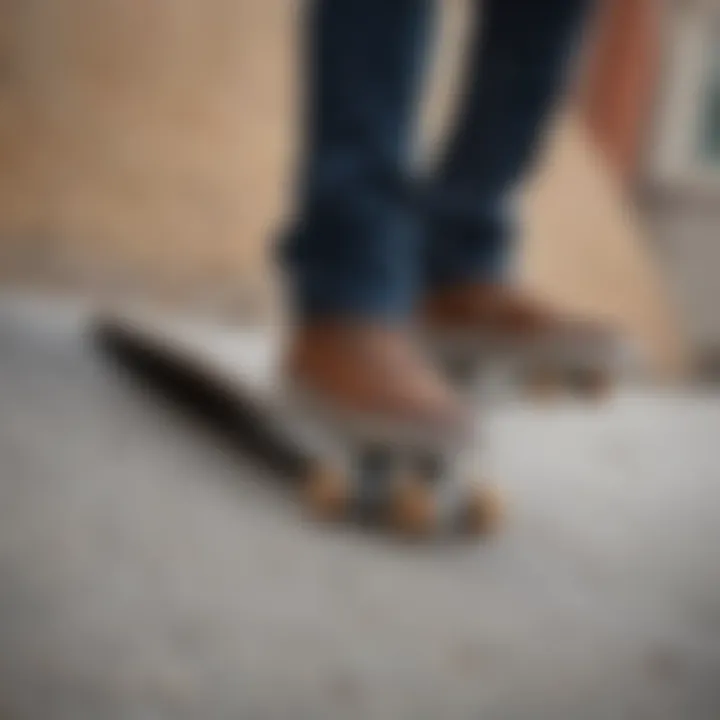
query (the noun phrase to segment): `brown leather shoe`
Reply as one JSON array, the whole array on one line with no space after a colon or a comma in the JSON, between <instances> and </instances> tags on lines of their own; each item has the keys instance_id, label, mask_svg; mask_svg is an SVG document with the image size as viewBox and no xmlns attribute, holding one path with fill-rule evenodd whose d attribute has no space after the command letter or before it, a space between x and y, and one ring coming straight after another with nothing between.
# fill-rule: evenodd
<instances>
[{"instance_id":1,"label":"brown leather shoe","mask_svg":"<svg viewBox=\"0 0 720 720\"><path fill-rule=\"evenodd\" d=\"M421 310L421 325L429 334L448 335L467 339L474 338L502 348L520 351L541 348L553 348L559 352L585 346L590 352L609 347L620 336L611 326L597 321L562 313L518 290L506 285L477 282L437 291L426 299Z\"/></svg>"},{"instance_id":2,"label":"brown leather shoe","mask_svg":"<svg viewBox=\"0 0 720 720\"><path fill-rule=\"evenodd\" d=\"M425 434L429 437L453 437L467 427L468 416L462 403L438 372L425 360L412 341L408 332L398 328L359 322L329 321L298 327L292 340L287 357L286 375L291 384L336 416L338 424L348 419L388 428L391 437L396 429L399 436L409 433Z\"/></svg>"},{"instance_id":3,"label":"brown leather shoe","mask_svg":"<svg viewBox=\"0 0 720 720\"><path fill-rule=\"evenodd\" d=\"M641 373L644 363L642 351L617 329L608 324L560 312L511 287L497 284L470 283L436 292L426 300L420 312L419 325L429 351L442 363L458 363L472 374L485 362L501 363L521 384L554 395L561 389L567 389L584 397L604 397L619 380Z\"/></svg>"},{"instance_id":4,"label":"brown leather shoe","mask_svg":"<svg viewBox=\"0 0 720 720\"><path fill-rule=\"evenodd\" d=\"M564 315L524 293L507 285L482 283L470 283L439 291L426 298L422 312L423 323L431 327L482 332L510 338L521 339L535 337L562 332L572 329L589 333L607 331L604 326L587 320Z\"/></svg>"}]
</instances>

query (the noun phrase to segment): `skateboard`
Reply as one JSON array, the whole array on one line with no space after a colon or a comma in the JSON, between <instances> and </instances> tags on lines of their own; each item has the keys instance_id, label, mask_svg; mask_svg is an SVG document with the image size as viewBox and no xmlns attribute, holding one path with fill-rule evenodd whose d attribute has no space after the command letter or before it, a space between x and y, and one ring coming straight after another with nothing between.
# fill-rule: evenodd
<instances>
[{"instance_id":1,"label":"skateboard","mask_svg":"<svg viewBox=\"0 0 720 720\"><path fill-rule=\"evenodd\" d=\"M267 333L237 332L218 333L205 327L145 313L104 313L95 319L93 332L101 347L164 397L208 421L243 451L265 465L297 491L309 513L318 520L348 522L386 529L407 537L490 535L499 527L503 512L500 494L491 484L471 480L468 469L475 445L469 440L444 448L411 446L356 438L337 428L320 425L288 404L278 379L278 363L282 340ZM461 391L465 391L481 371L477 364L442 363L442 369Z\"/></svg>"}]
</instances>

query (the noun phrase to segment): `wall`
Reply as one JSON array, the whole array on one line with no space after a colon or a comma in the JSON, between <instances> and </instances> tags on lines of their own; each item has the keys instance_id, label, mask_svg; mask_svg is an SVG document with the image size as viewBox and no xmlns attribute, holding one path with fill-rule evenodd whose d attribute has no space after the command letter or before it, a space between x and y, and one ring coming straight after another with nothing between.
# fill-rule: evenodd
<instances>
[{"instance_id":1,"label":"wall","mask_svg":"<svg viewBox=\"0 0 720 720\"><path fill-rule=\"evenodd\" d=\"M264 253L264 239L270 235L282 211L284 172L291 144L292 79L285 69L293 66L292 17L284 0L268 0L262 3L213 0L65 0L49 3L43 0L0 1L4 28L0 93L0 238L4 275L51 277L83 286L131 286L181 294L196 291L207 296L209 286L233 296L237 287L253 284Z\"/></svg>"}]
</instances>

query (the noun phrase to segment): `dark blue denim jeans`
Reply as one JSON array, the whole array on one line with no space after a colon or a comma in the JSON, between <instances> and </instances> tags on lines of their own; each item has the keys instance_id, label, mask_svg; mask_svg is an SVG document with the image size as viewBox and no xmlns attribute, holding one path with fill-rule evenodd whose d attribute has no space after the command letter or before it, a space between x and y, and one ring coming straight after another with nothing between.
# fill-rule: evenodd
<instances>
[{"instance_id":1,"label":"dark blue denim jeans","mask_svg":"<svg viewBox=\"0 0 720 720\"><path fill-rule=\"evenodd\" d=\"M560 90L590 0L488 0L474 3L472 37L454 123L437 165L423 176L415 171L413 145L418 103L437 8L433 0L314 0L307 9L303 79L306 98L297 215L282 247L293 307L301 317L348 316L389 320L406 318L420 297L434 288L474 279L495 279L504 271L512 244L513 200L518 182L531 161L541 133Z\"/></svg>"}]
</instances>

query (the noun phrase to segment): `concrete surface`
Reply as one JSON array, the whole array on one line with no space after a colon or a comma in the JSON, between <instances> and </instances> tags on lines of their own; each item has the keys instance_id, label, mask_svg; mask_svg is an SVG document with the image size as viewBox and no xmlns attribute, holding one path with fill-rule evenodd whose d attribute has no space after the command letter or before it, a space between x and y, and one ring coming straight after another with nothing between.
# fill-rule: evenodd
<instances>
[{"instance_id":1,"label":"concrete surface","mask_svg":"<svg viewBox=\"0 0 720 720\"><path fill-rule=\"evenodd\" d=\"M513 499L511 523L494 542L450 547L408 546L377 537L319 528L302 520L296 506L254 468L206 430L179 416L99 357L83 332L83 316L52 303L4 300L0 301L0 716L4 720L304 719L521 720L663 719L716 720L720 715L720 396L627 393L597 411L570 405L542 409L511 406L498 410L489 424L486 460Z\"/></svg>"}]
</instances>

